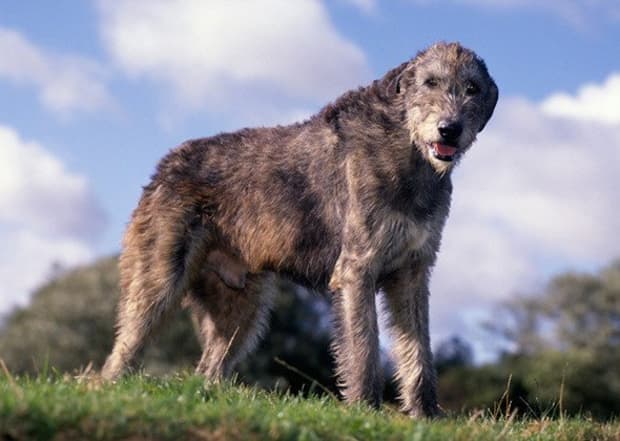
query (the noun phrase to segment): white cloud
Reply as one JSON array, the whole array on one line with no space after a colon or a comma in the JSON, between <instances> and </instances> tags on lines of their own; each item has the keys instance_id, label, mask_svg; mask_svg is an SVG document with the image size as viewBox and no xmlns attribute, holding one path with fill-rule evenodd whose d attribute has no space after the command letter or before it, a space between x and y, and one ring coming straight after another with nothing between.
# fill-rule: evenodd
<instances>
[{"instance_id":1,"label":"white cloud","mask_svg":"<svg viewBox=\"0 0 620 441\"><path fill-rule=\"evenodd\" d=\"M9 128L0 126L0 223L13 225L24 224L36 232L49 235L74 236L86 239L101 230L103 214L92 196L85 177L68 172L62 163L37 143L22 140L16 132Z\"/></svg>"},{"instance_id":2,"label":"white cloud","mask_svg":"<svg viewBox=\"0 0 620 441\"><path fill-rule=\"evenodd\" d=\"M442 248L432 283L432 307L434 330L438 341L450 334L465 331L471 336L477 332L474 317L488 316L493 306L515 294L532 292L556 271L570 269L590 269L602 266L620 255L620 243L616 239L620 226L618 211L618 196L620 189L620 126L594 122L582 115L575 115L575 119L568 120L549 115L548 99L539 104L520 99L502 99L493 119L455 173L453 204L443 239ZM589 97L583 99L581 92L575 100L589 104Z\"/></svg>"},{"instance_id":3,"label":"white cloud","mask_svg":"<svg viewBox=\"0 0 620 441\"><path fill-rule=\"evenodd\" d=\"M366 80L368 72L365 56L359 48L339 34L330 21L324 5L316 0L276 0L231 2L224 0L154 0L147 3L127 0L100 2L101 28L104 44L114 62L127 74L137 78L148 78L171 88L172 96L178 105L247 115L261 111L266 102L268 112L274 113L272 108L296 108L319 104Z\"/></svg>"},{"instance_id":4,"label":"white cloud","mask_svg":"<svg viewBox=\"0 0 620 441\"><path fill-rule=\"evenodd\" d=\"M580 88L575 97L565 93L558 93L550 96L543 102L541 108L547 115L587 121L592 121L611 124L620 124L620 73L616 73L609 76L605 82L601 85L595 84L588 84Z\"/></svg>"},{"instance_id":5,"label":"white cloud","mask_svg":"<svg viewBox=\"0 0 620 441\"><path fill-rule=\"evenodd\" d=\"M93 257L92 246L104 225L104 215L83 177L67 171L61 162L37 143L24 141L14 130L0 125L0 242L3 246L0 250L0 314L6 312L12 305L24 303L32 290L45 280L53 264L72 265L82 262Z\"/></svg>"},{"instance_id":6,"label":"white cloud","mask_svg":"<svg viewBox=\"0 0 620 441\"><path fill-rule=\"evenodd\" d=\"M587 26L596 21L620 21L620 4L615 0L595 0L591 1L575 0L548 0L544 1L536 0L443 0L444 3L463 4L496 9L515 9L519 8L541 10L556 15L571 24L579 28ZM429 0L410 0L416 3L426 5L436 3Z\"/></svg>"},{"instance_id":7,"label":"white cloud","mask_svg":"<svg viewBox=\"0 0 620 441\"><path fill-rule=\"evenodd\" d=\"M51 236L41 235L25 228L18 228L0 232L0 238L3 244L3 250L0 254L0 279L2 283L0 290L0 318L14 307L26 305L33 291L53 275L52 270L55 264L67 267L90 261L94 256L90 247L82 241L70 238L55 238Z\"/></svg>"},{"instance_id":8,"label":"white cloud","mask_svg":"<svg viewBox=\"0 0 620 441\"><path fill-rule=\"evenodd\" d=\"M47 109L64 116L80 111L94 111L110 105L111 99L103 82L103 69L93 61L83 58L72 56L54 54L40 49L17 32L6 28L0 27L0 61L0 79L4 78L16 84L34 87L38 90L39 100Z\"/></svg>"}]
</instances>

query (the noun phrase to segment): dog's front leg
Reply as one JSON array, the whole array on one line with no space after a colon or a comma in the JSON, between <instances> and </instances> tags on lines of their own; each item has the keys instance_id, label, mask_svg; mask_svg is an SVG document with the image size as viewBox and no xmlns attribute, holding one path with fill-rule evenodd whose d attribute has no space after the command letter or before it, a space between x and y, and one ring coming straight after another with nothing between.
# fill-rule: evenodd
<instances>
[{"instance_id":1,"label":"dog's front leg","mask_svg":"<svg viewBox=\"0 0 620 441\"><path fill-rule=\"evenodd\" d=\"M356 259L348 259L341 256L329 285L334 295L334 314L336 323L333 347L336 358L337 372L342 394L347 402L365 401L375 407L379 407L382 395L383 381L379 357L379 345L377 316L375 302L375 281L363 268Z\"/></svg>"},{"instance_id":2,"label":"dog's front leg","mask_svg":"<svg viewBox=\"0 0 620 441\"><path fill-rule=\"evenodd\" d=\"M421 265L411 268L405 268L393 274L382 287L385 294L385 303L389 317L389 325L391 336L393 340L393 354L396 367L396 377L398 381L399 395L403 411L413 417L427 416L431 417L440 414L436 396L436 375L433 363L430 343L429 328L429 293L428 284L429 276L428 265Z\"/></svg>"}]
</instances>

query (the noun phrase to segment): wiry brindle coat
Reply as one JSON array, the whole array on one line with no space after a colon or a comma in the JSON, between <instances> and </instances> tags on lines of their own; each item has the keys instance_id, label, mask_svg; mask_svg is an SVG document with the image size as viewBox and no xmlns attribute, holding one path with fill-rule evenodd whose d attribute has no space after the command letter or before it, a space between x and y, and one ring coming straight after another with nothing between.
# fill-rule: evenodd
<instances>
[{"instance_id":1,"label":"wiry brindle coat","mask_svg":"<svg viewBox=\"0 0 620 441\"><path fill-rule=\"evenodd\" d=\"M345 94L305 122L282 127L249 129L186 142L169 153L160 163L151 183L146 187L126 233L120 262L122 295L119 305L116 344L101 373L107 379L118 377L168 310L182 301L190 305L205 349L196 370L212 380L228 374L241 357L253 347L266 324L276 276L284 275L316 290L329 290L333 298L336 321L334 349L343 396L349 402L364 400L378 406L382 388L375 295L380 289L385 295L394 343L393 351L403 409L413 416L437 414L436 383L429 340L428 317L429 278L448 213L452 188L451 171L492 115L499 93L482 59L458 44L438 43L366 87Z\"/></svg>"}]
</instances>

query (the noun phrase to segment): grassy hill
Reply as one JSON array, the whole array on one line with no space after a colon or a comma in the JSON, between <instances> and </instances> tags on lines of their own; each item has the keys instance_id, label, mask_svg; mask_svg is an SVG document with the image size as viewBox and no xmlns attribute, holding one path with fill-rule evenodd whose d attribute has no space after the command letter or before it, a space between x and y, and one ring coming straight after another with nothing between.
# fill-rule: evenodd
<instances>
[{"instance_id":1,"label":"grassy hill","mask_svg":"<svg viewBox=\"0 0 620 441\"><path fill-rule=\"evenodd\" d=\"M0 439L4 441L33 439L42 440L215 440L414 440L492 440L583 441L587 440L620 441L620 422L598 423L588 419L575 418L554 420L498 418L483 412L465 417L412 421L387 406L377 412L362 406L347 406L331 397L312 398L270 393L251 388L229 384L205 387L201 378L186 375L160 379L138 376L129 377L115 384L101 384L92 380L81 380L59 375L14 378L5 370L0 376Z\"/></svg>"}]
</instances>

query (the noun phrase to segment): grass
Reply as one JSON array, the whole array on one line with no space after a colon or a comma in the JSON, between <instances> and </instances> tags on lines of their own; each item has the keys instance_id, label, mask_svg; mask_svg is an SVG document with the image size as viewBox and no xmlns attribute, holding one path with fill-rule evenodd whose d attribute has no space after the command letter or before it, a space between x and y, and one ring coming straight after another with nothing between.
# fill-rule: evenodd
<instances>
[{"instance_id":1,"label":"grass","mask_svg":"<svg viewBox=\"0 0 620 441\"><path fill-rule=\"evenodd\" d=\"M42 374L35 378L13 377L6 371L0 374L0 441L33 439L40 440L215 440L348 440L455 440L530 440L545 441L620 440L620 422L600 423L585 418L529 420L495 418L482 412L469 417L452 417L431 421L426 420L414 421L387 407L377 411L361 406L347 406L330 397L312 398L271 393L244 386L225 384L205 387L201 378L188 375L156 379L143 376L128 377L114 384L100 384L94 381L75 379L67 376Z\"/></svg>"}]
</instances>

